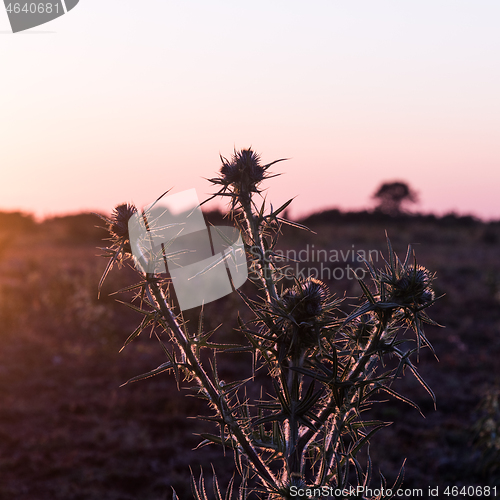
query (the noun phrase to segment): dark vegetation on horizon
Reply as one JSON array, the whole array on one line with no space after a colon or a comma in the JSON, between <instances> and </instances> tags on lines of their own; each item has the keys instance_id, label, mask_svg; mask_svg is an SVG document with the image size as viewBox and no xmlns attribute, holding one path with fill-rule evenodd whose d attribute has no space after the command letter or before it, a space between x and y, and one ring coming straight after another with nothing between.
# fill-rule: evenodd
<instances>
[{"instance_id":1,"label":"dark vegetation on horizon","mask_svg":"<svg viewBox=\"0 0 500 500\"><path fill-rule=\"evenodd\" d=\"M305 225L364 223L389 224L408 223L429 223L441 226L472 226L476 225L488 227L500 226L500 220L486 221L472 215L459 215L453 212L440 216L433 214L427 214L404 212L392 214L376 210L346 211L335 208L316 212L310 215L293 220ZM75 214L58 216L47 218L40 222L36 222L32 214L16 211L0 211L0 232L9 233L14 233L34 231L47 231L60 238L77 242L92 241L101 241L105 234L94 214L86 212ZM212 224L223 224L226 219L221 211L220 210L204 211L205 218Z\"/></svg>"},{"instance_id":2,"label":"dark vegetation on horizon","mask_svg":"<svg viewBox=\"0 0 500 500\"><path fill-rule=\"evenodd\" d=\"M374 209L358 211L345 211L336 208L319 211L308 216L295 220L302 224L357 223L368 222L379 223L420 222L437 223L443 225L469 225L480 224L493 225L500 224L500 220L487 222L471 215L458 215L452 212L440 217L433 214L422 214L408 210L407 206L418 202L418 193L411 188L405 181L397 180L382 183L372 196L376 204ZM36 225L32 215L17 211L13 212L0 211L0 230L14 231L33 230L37 226L42 229L48 229L77 241L102 239L102 228L95 228L95 214L86 212L70 215L65 215L48 218ZM210 211L203 211L208 222L216 225L224 222L224 214L218 210Z\"/></svg>"}]
</instances>

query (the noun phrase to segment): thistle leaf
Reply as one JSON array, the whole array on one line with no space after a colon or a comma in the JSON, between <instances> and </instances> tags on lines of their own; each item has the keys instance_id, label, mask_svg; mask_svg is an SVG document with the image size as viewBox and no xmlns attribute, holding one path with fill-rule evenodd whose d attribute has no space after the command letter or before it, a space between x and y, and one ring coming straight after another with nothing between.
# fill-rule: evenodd
<instances>
[{"instance_id":1,"label":"thistle leaf","mask_svg":"<svg viewBox=\"0 0 500 500\"><path fill-rule=\"evenodd\" d=\"M131 378L119 387L123 387L128 384L134 382L148 378L152 377L161 373L169 370L173 368L172 362L168 362L164 363L155 369L151 371L141 375Z\"/></svg>"},{"instance_id":2,"label":"thistle leaf","mask_svg":"<svg viewBox=\"0 0 500 500\"><path fill-rule=\"evenodd\" d=\"M119 352L122 352L125 347L141 334L144 329L152 322L153 322L154 317L155 316L150 314L150 315L144 317L140 324L126 340Z\"/></svg>"}]
</instances>

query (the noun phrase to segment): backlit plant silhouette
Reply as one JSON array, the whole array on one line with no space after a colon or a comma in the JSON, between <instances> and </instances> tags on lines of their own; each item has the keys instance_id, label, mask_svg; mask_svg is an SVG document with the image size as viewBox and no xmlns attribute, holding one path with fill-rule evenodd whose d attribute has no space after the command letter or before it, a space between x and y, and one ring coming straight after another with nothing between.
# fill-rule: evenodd
<instances>
[{"instance_id":1,"label":"backlit plant silhouette","mask_svg":"<svg viewBox=\"0 0 500 500\"><path fill-rule=\"evenodd\" d=\"M271 176L268 170L275 162L263 166L256 152L248 149L235 152L230 160L223 158L219 176L210 180L219 190L215 195L229 200L230 214L244 236L251 271L257 284L255 296L250 297L239 291L242 306L251 310L254 318L244 323L238 316L237 342L229 345L209 341L213 332L204 332L202 326L191 332L176 310L168 275L140 273L140 281L120 291L137 291L130 307L143 315L143 320L124 343L129 344L146 328L153 327L166 357L165 363L150 372L133 378L129 382L168 372L174 374L179 386L187 379L198 396L206 401L211 413L205 417L214 423L214 434L202 434L202 445L214 443L232 451L239 480L231 480L224 495L214 473L214 494L216 499L245 498L283 499L317 497L320 491L322 498L342 498L346 489L352 498L391 498L403 481L403 466L392 488L388 488L384 476L376 479L376 494L369 492L372 478L370 457L361 461L361 450L366 451L371 437L388 423L364 418L364 413L382 393L418 406L392 389L392 381L410 370L434 400L434 394L416 370L412 357L423 347L432 348L423 331L423 323L435 324L425 312L436 300L432 289L433 273L416 263L410 247L403 262L398 258L387 239L388 251L384 269L375 269L373 263L365 262L369 281L357 276L363 300L353 310L343 313L344 300L331 295L327 286L315 278L295 279L283 286L282 262L275 251L277 238L284 225L300 226L280 217L292 200L275 210L266 210L265 201L259 201L262 181ZM132 256L127 222L137 209L129 205L119 205L107 221L112 242L105 250L110 258L99 287L114 264ZM217 371L217 359L220 352L251 352L253 376L246 380L221 381ZM196 481L193 476L191 485L195 499L208 499L203 477ZM246 390L257 383L262 395L252 401L248 395L259 392ZM411 340L405 332L413 332Z\"/></svg>"}]
</instances>

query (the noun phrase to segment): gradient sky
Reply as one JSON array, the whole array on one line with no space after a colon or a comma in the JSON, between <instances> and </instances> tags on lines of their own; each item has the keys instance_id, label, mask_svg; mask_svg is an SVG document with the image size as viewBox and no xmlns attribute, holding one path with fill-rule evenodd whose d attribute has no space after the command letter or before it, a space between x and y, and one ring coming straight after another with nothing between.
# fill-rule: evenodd
<instances>
[{"instance_id":1,"label":"gradient sky","mask_svg":"<svg viewBox=\"0 0 500 500\"><path fill-rule=\"evenodd\" d=\"M83 0L65 16L27 32L11 34L6 12L0 7L0 210L23 209L40 217L83 210L109 211L123 200L145 206L167 189L182 190L195 187L201 199L212 189L204 177L214 177L220 165L219 154L230 156L234 148L253 146L265 162L287 157L272 170L285 174L268 182L268 197L275 206L296 195L291 215L304 215L323 208L359 209L370 206L370 197L383 180L406 180L420 195L419 211L472 213L482 217L500 219L500 1L426 0L411 3L397 0L309 1L164 1Z\"/></svg>"}]
</instances>

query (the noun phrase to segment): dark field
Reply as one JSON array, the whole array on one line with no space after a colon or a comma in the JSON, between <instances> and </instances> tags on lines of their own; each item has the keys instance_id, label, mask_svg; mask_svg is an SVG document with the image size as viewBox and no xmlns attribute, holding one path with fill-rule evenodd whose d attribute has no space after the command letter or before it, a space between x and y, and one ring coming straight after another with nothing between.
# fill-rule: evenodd
<instances>
[{"instance_id":1,"label":"dark field","mask_svg":"<svg viewBox=\"0 0 500 500\"><path fill-rule=\"evenodd\" d=\"M209 478L213 464L224 486L232 475L232 456L212 446L194 450L207 425L191 417L204 412L203 402L178 392L172 375L162 375L119 388L131 377L148 371L166 361L157 342L146 332L119 353L124 342L142 318L108 294L138 280L132 269L113 270L98 301L97 284L107 262L98 256L104 231L92 227L99 219L84 216L52 220L38 225L4 216L0 223L0 500L170 500L173 486L182 500L192 498L189 483L190 465L197 476L201 467ZM482 397L500 387L500 224L484 224L469 218L382 217L371 214L341 214L333 212L306 222L317 234L286 228L278 246L282 249L349 250L382 250L386 256L385 229L401 259L409 242L414 245L418 263L437 273L436 295L447 294L427 311L431 317L446 328L428 326L425 333L434 346L439 362L428 349L421 352L419 371L437 395L436 411L431 398L409 372L395 388L418 404L426 418L414 408L394 400L374 407L376 417L395 422L374 437L371 447L375 487L379 468L391 485L406 457L405 488L423 488L425 499L428 487L497 485L500 496L499 450L488 465L484 451L473 444L474 428L483 414L479 408ZM249 315L236 293L207 306L206 329L221 325L214 338L235 341L236 311ZM360 293L358 283L345 278L328 280L332 292L347 297L344 309L350 311ZM250 371L251 359L241 355L222 359L220 369L226 381ZM342 261L323 265L331 269L359 263ZM198 317L196 309L187 319L195 325ZM243 288L252 294L251 282ZM496 426L500 419L497 406Z\"/></svg>"}]
</instances>

